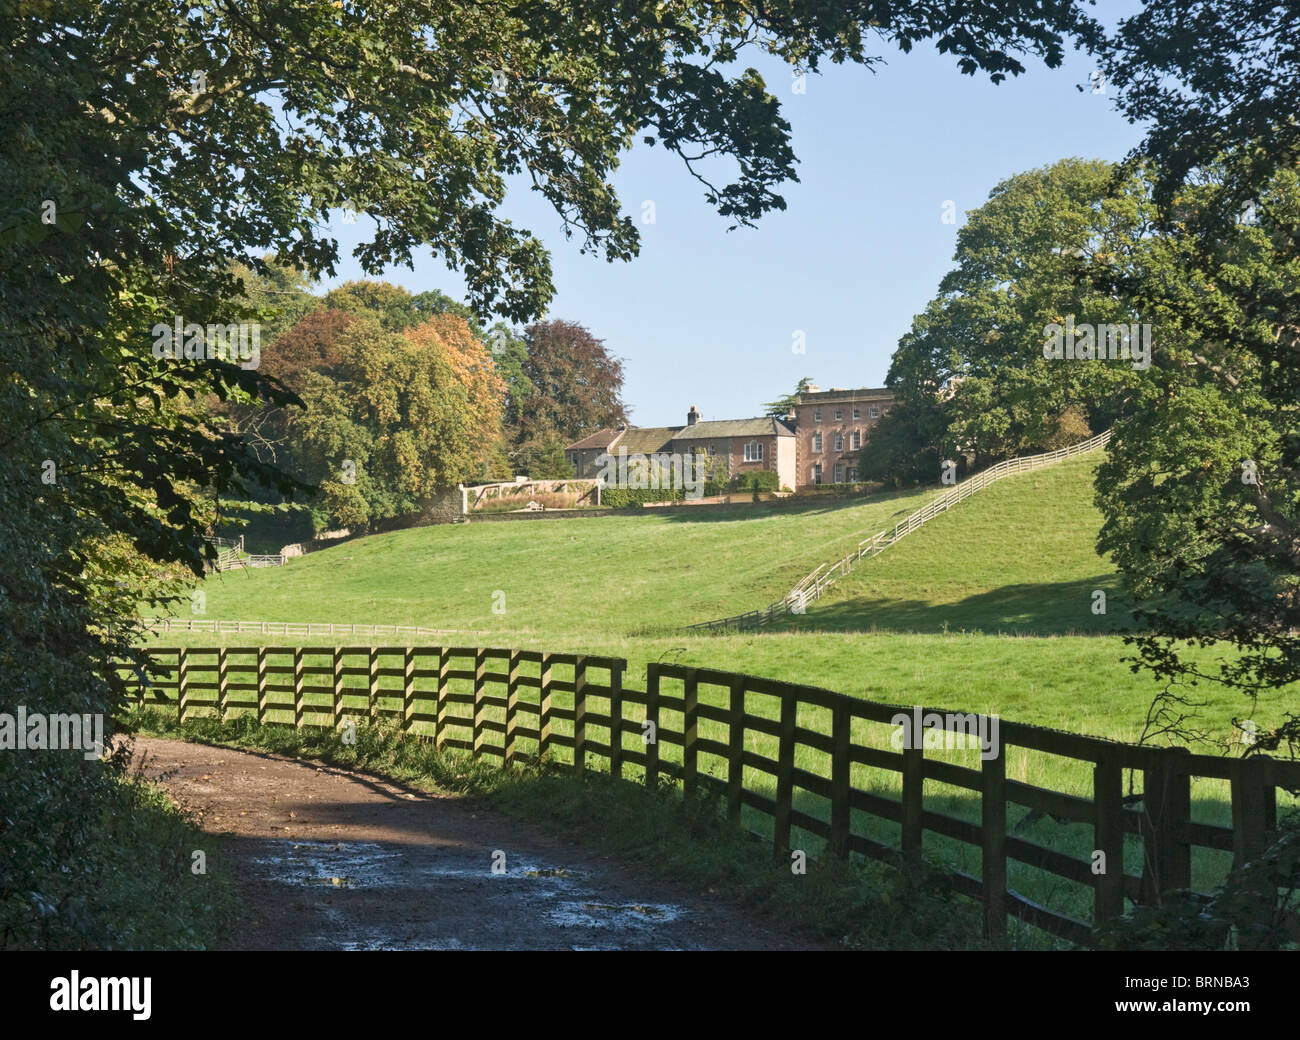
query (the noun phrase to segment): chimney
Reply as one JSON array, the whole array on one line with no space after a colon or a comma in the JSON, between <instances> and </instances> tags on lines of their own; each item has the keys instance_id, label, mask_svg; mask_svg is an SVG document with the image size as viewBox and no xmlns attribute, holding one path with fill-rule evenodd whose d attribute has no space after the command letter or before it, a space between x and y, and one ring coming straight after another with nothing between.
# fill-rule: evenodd
<instances>
[{"instance_id":1,"label":"chimney","mask_svg":"<svg viewBox=\"0 0 1300 1040\"><path fill-rule=\"evenodd\" d=\"M687 415L687 426L694 426L701 418L696 406L692 405Z\"/></svg>"}]
</instances>

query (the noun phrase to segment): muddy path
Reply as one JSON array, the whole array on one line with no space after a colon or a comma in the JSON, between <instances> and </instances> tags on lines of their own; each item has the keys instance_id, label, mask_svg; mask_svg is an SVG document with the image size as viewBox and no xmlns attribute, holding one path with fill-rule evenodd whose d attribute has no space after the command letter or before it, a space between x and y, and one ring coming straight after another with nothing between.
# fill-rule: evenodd
<instances>
[{"instance_id":1,"label":"muddy path","mask_svg":"<svg viewBox=\"0 0 1300 1040\"><path fill-rule=\"evenodd\" d=\"M223 943L228 949L442 949L809 949L815 945L773 929L691 887L649 877L627 864L557 838L545 830L454 797L431 795L390 782L313 762L142 736L135 744L146 774L163 785L177 804L194 815L205 832L221 838L220 864L232 874L245 911Z\"/></svg>"}]
</instances>

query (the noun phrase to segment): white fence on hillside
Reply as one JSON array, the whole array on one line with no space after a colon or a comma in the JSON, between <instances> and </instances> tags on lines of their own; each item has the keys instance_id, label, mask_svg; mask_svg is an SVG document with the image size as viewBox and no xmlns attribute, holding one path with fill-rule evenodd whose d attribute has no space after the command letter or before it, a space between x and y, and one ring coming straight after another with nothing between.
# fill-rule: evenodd
<instances>
[{"instance_id":1,"label":"white fence on hillside","mask_svg":"<svg viewBox=\"0 0 1300 1040\"><path fill-rule=\"evenodd\" d=\"M1112 438L1109 430L1070 447L1047 453L1005 460L956 485L890 529L883 530L859 543L857 549L830 564L819 565L781 599L760 610L691 625L690 629L748 628L768 624L773 618L790 613L802 613L808 604L818 599L831 584L849 573L858 562L875 556L964 499L1004 477L1040 468L1103 447Z\"/></svg>"},{"instance_id":2,"label":"white fence on hillside","mask_svg":"<svg viewBox=\"0 0 1300 1040\"><path fill-rule=\"evenodd\" d=\"M298 636L330 635L345 635L375 637L384 636L423 636L449 634L456 631L413 626L336 623L285 622L177 618L153 618L142 621L147 630L158 632L198 632Z\"/></svg>"}]
</instances>

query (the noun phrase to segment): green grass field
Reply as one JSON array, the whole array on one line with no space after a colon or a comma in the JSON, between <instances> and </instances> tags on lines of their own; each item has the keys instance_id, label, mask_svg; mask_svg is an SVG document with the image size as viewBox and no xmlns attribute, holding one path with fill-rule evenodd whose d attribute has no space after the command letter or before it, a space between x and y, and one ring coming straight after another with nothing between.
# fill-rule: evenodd
<instances>
[{"instance_id":1,"label":"green grass field","mask_svg":"<svg viewBox=\"0 0 1300 1040\"><path fill-rule=\"evenodd\" d=\"M779 512L570 519L421 528L361 539L293 561L287 567L213 576L204 583L206 618L420 625L448 632L418 642L582 652L628 658L627 684L642 690L646 662L659 660L785 679L883 702L997 714L1005 719L1131 742L1141 740L1149 705L1162 688L1145 672L1131 670L1124 641L1113 631L1127 621L1118 575L1094 550L1101 519L1093 504L1092 480L1100 455L1093 454L995 483L856 570L803 614L761 630L718 635L685 631L692 622L760 607L779 597L818 563L829 562L926 503L936 489ZM1253 718L1261 729L1281 720L1283 696L1253 705L1240 696L1201 688L1196 726L1227 745L1235 736L1233 716ZM1089 765L1018 749L1007 758L1008 777L1086 798L1092 779ZM1016 864L1012 887L1048 906L1087 917L1088 889ZM1092 850L1092 828L1042 819L1023 823L1022 836L1085 860ZM926 808L978 822L978 798L932 781L926 785ZM286 637L167 633L152 640L164 645L287 645ZM1227 824L1231 813L1219 781L1198 781L1194 786L1195 818ZM941 862L978 873L978 849L927 834L926 853ZM1223 875L1226 855L1198 849L1193 883L1206 888ZM894 799L899 795L896 773L857 774L853 785ZM897 824L863 817L854 829L895 845ZM797 766L825 775L824 755L804 749ZM315 637L291 640L301 645L356 644L355 637ZM1095 590L1106 592L1107 613L1093 613ZM723 691L702 689L701 702L722 704ZM800 807L822 817L826 808L810 796ZM960 765L971 752L937 752ZM757 831L770 825L755 815L746 821ZM819 729L825 720L801 719L800 724ZM804 834L805 847L817 849L819 840ZM761 790L762 775L746 781Z\"/></svg>"},{"instance_id":2,"label":"green grass field","mask_svg":"<svg viewBox=\"0 0 1300 1040\"><path fill-rule=\"evenodd\" d=\"M888 702L1000 713L1004 718L1128 741L1140 738L1148 705L1161 688L1145 673L1131 671L1122 639L1105 633L1124 620L1123 598L1114 569L1094 551L1101 519L1092 503L1092 476L1100 455L1093 454L997 482L860 567L801 615L764 629L720 635L686 631L692 622L762 606L784 594L803 575L927 502L936 489L757 515L740 508L722 513L487 523L413 529L360 539L292 561L287 567L217 574L203 583L205 618L421 625L449 633L420 641L621 655L639 672L648 660L667 660L794 681ZM1203 688L1202 727L1228 738L1233 715L1250 716L1251 706L1242 698ZM247 644L251 639L283 645L286 638L170 633L151 641L171 645ZM1281 717L1281 699L1256 705L1253 717L1261 727ZM296 639L309 646L356 642L348 636ZM1091 612L1096 588L1107 592L1107 615Z\"/></svg>"}]
</instances>

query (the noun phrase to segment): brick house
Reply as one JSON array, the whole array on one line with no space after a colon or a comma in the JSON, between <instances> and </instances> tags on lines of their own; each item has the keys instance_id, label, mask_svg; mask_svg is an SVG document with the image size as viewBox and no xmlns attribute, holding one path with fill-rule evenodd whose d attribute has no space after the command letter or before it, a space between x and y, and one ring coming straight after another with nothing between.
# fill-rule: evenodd
<instances>
[{"instance_id":1,"label":"brick house","mask_svg":"<svg viewBox=\"0 0 1300 1040\"><path fill-rule=\"evenodd\" d=\"M602 454L616 455L625 449L629 455L677 454L685 457L701 451L733 477L746 473L765 470L775 471L781 487L795 489L795 433L785 421L771 416L733 420L704 421L693 405L684 426L645 428L630 426L602 430L567 446L566 456L575 469L575 477L591 479L599 475L602 465L598 460Z\"/></svg>"},{"instance_id":2,"label":"brick house","mask_svg":"<svg viewBox=\"0 0 1300 1040\"><path fill-rule=\"evenodd\" d=\"M680 454L703 451L713 459L722 459L730 476L761 470L776 471L781 486L795 490L822 484L856 482L858 462L868 445L871 430L894 404L894 394L886 388L840 389L823 390L813 386L798 396L789 416L705 421L693 405L683 426L646 428L626 426L601 430L567 446L566 455L578 478L594 479L601 471L600 456L626 450L629 455Z\"/></svg>"},{"instance_id":3,"label":"brick house","mask_svg":"<svg viewBox=\"0 0 1300 1040\"><path fill-rule=\"evenodd\" d=\"M688 414L687 425L672 436L670 451L686 455L691 452L702 451L712 460L724 461L726 472L734 477L757 471L775 471L780 487L795 490L796 470L795 433L783 420L770 416L731 420L704 421L694 406Z\"/></svg>"},{"instance_id":4,"label":"brick house","mask_svg":"<svg viewBox=\"0 0 1300 1040\"><path fill-rule=\"evenodd\" d=\"M789 422L795 429L797 480L796 489L821 484L854 482L858 479L857 465L868 444L871 430L887 413L894 402L893 392L884 388L843 389L835 388L824 391L812 384L806 392L798 395Z\"/></svg>"}]
</instances>

